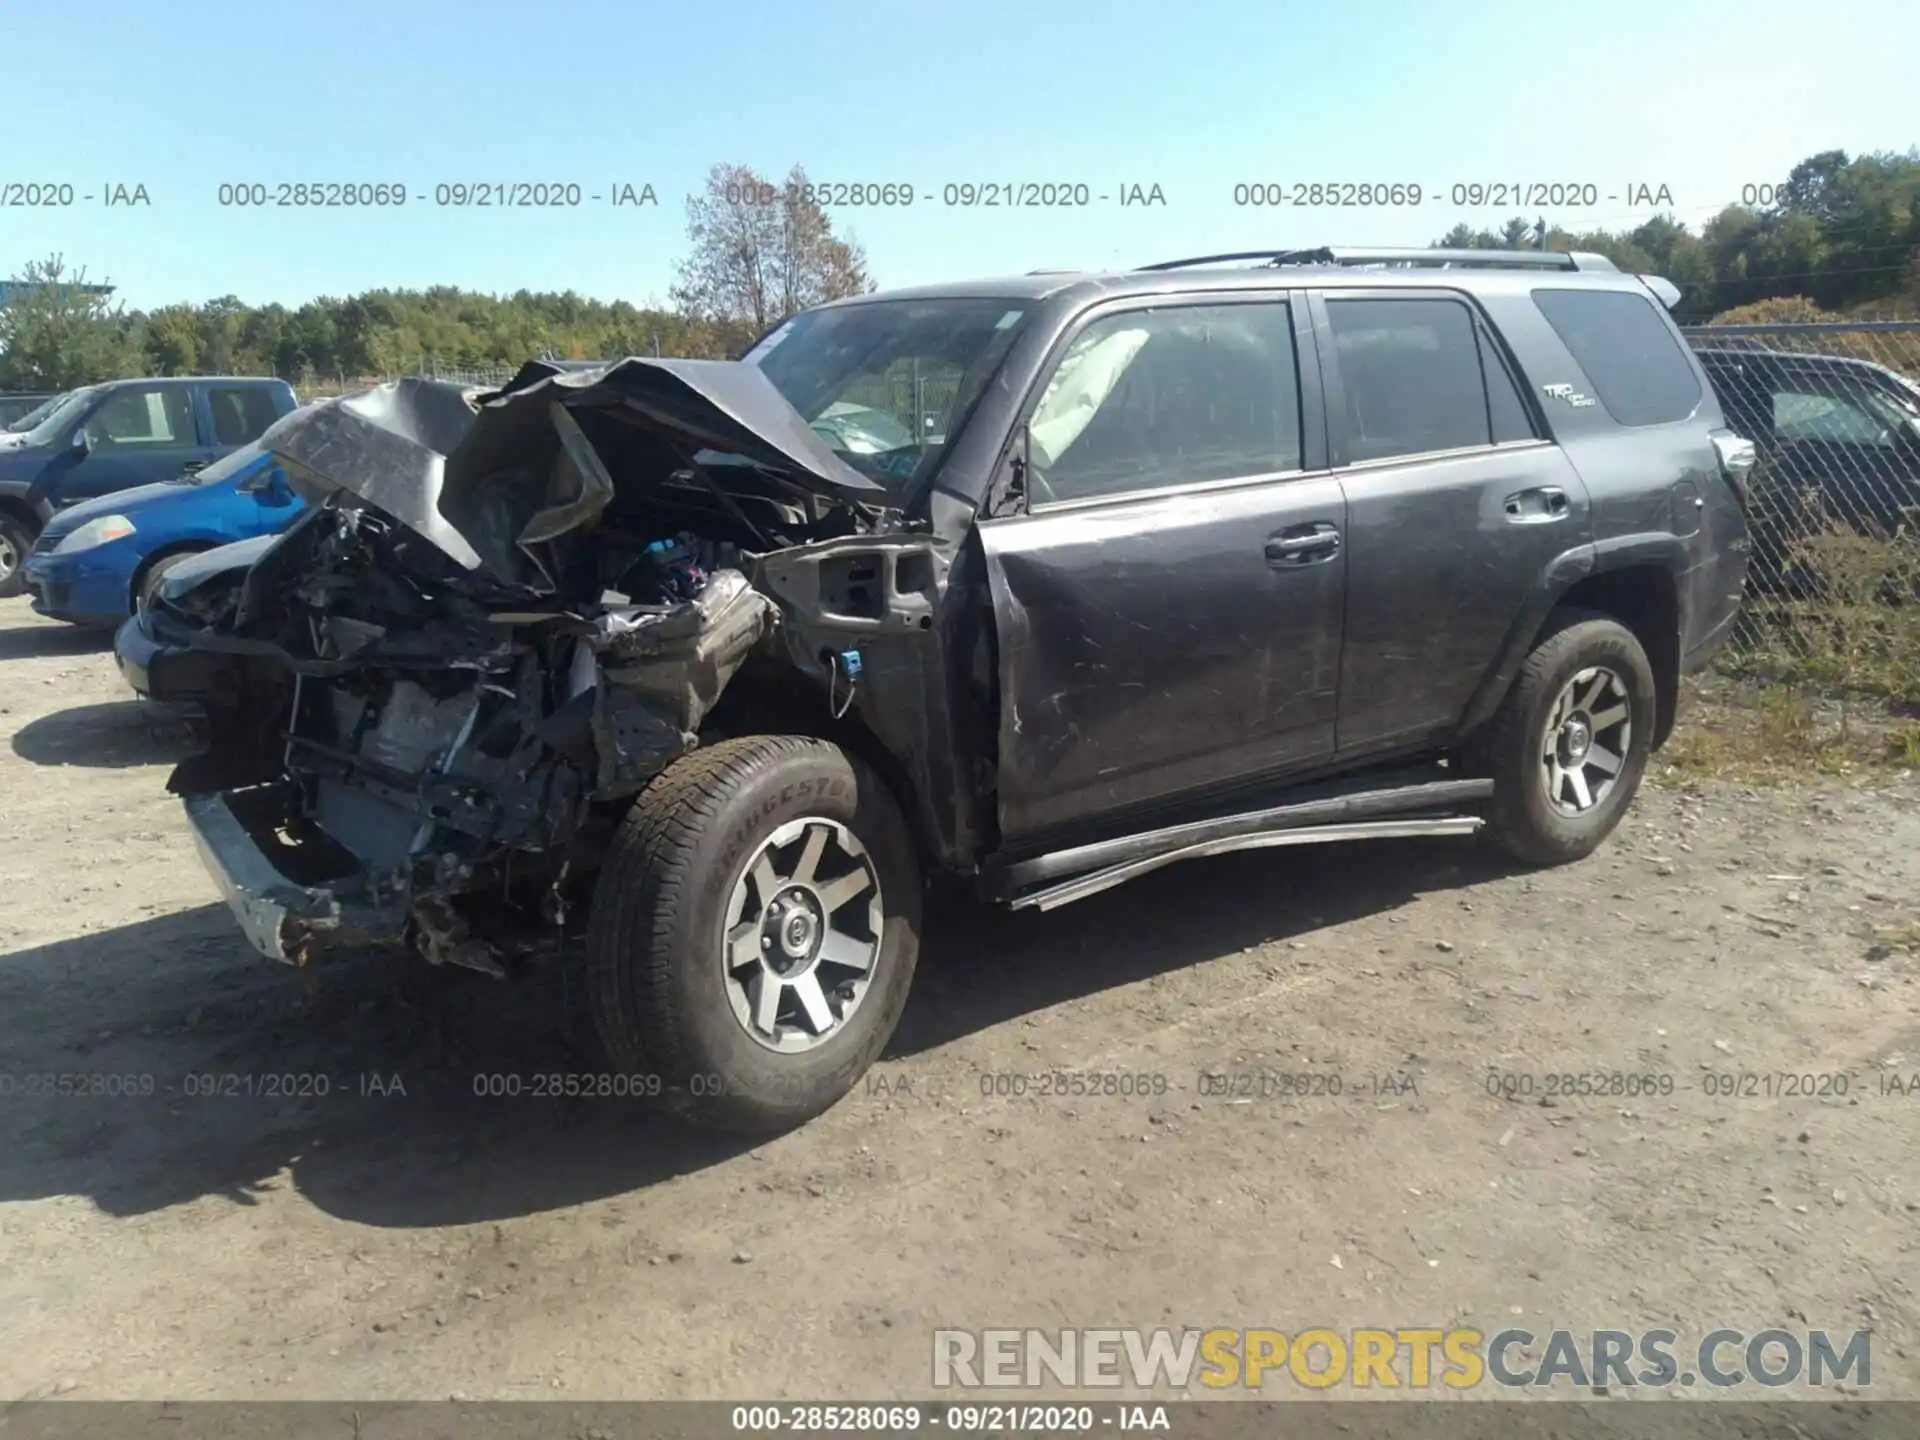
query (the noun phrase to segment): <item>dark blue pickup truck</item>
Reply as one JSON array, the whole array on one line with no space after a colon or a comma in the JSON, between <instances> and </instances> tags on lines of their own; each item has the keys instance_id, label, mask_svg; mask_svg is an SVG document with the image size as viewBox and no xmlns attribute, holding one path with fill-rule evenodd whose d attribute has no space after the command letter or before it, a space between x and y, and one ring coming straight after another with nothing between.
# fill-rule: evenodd
<instances>
[{"instance_id":1,"label":"dark blue pickup truck","mask_svg":"<svg viewBox=\"0 0 1920 1440\"><path fill-rule=\"evenodd\" d=\"M297 406L291 386L276 378L219 376L134 379L105 382L70 392L33 430L0 441L0 598L21 594L25 584L23 562L45 522L59 509L84 500L190 473L259 438L269 425Z\"/></svg>"}]
</instances>

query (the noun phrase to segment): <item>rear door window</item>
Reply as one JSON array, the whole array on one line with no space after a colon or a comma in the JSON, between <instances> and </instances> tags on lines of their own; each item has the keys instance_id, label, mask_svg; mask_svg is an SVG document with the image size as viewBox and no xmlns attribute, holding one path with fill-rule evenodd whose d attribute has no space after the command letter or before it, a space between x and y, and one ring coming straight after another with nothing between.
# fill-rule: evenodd
<instances>
[{"instance_id":1,"label":"rear door window","mask_svg":"<svg viewBox=\"0 0 1920 1440\"><path fill-rule=\"evenodd\" d=\"M1474 316L1463 302L1445 297L1328 297L1327 306L1344 406L1347 459L1354 462L1489 445L1494 433ZM1511 406L1503 403L1503 429L1514 429Z\"/></svg>"},{"instance_id":2,"label":"rear door window","mask_svg":"<svg viewBox=\"0 0 1920 1440\"><path fill-rule=\"evenodd\" d=\"M280 415L270 392L263 386L215 386L208 389L209 408L212 416L216 444L225 447L235 447L247 444L258 438Z\"/></svg>"},{"instance_id":3,"label":"rear door window","mask_svg":"<svg viewBox=\"0 0 1920 1440\"><path fill-rule=\"evenodd\" d=\"M1478 329L1481 362L1487 388L1492 440L1497 444L1537 439L1535 424L1505 361L1484 329Z\"/></svg>"},{"instance_id":4,"label":"rear door window","mask_svg":"<svg viewBox=\"0 0 1920 1440\"><path fill-rule=\"evenodd\" d=\"M1543 288L1532 290L1532 297L1584 373L1602 407L1622 426L1640 426L1684 420L1696 410L1703 395L1693 366L1678 339L1649 298L1628 291Z\"/></svg>"}]
</instances>

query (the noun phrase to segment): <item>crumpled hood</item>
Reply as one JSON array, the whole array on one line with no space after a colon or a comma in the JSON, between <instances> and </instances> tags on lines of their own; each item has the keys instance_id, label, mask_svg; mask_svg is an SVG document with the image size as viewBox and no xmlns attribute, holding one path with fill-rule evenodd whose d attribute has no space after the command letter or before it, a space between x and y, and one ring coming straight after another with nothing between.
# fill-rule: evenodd
<instances>
[{"instance_id":1,"label":"crumpled hood","mask_svg":"<svg viewBox=\"0 0 1920 1440\"><path fill-rule=\"evenodd\" d=\"M270 427L259 443L283 460L294 488L316 505L340 489L359 496L414 530L470 571L482 568L483 558L468 531L486 506L486 489L554 443L556 405L576 414L589 410L667 438L691 458L700 451L736 455L777 472L800 490L832 502L887 506L892 498L887 488L863 476L835 455L757 366L742 362L635 358L580 370L531 361L501 390L489 393L437 380L404 379L293 412Z\"/></svg>"}]
</instances>

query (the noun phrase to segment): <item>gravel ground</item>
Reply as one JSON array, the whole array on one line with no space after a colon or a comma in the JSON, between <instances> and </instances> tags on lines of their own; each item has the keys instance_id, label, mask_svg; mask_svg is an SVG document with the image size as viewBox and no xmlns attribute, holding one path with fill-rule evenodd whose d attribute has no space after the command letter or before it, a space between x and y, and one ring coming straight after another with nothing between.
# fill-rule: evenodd
<instances>
[{"instance_id":1,"label":"gravel ground","mask_svg":"<svg viewBox=\"0 0 1920 1440\"><path fill-rule=\"evenodd\" d=\"M921 978L898 1039L862 1091L804 1130L757 1148L682 1130L627 1103L476 1096L475 1076L583 1071L552 995L376 958L305 978L252 956L197 861L164 780L181 735L129 698L100 639L44 622L11 600L0 611L0 1398L817 1398L926 1394L934 1327L1563 1325L1580 1329L1871 1328L1874 1396L1920 1398L1920 1036L1913 950L1920 836L1913 778L1885 771L1819 788L1651 787L1610 845L1584 865L1511 874L1469 842L1434 841L1246 854L1177 867L1049 916L948 905L932 916ZM1203 1095L1200 1072L1337 1075L1340 1096ZM1846 1075L1847 1094L1712 1096L1703 1077L1729 1072ZM1669 1076L1671 1094L1542 1100L1548 1074ZM1146 1096L1049 1095L1004 1078L1048 1072L1126 1075ZM147 1095L63 1094L41 1076L120 1077ZM1492 1095L1488 1074L1536 1085L1534 1095ZM203 1096L203 1075L257 1092ZM313 1094L260 1094L273 1075Z\"/></svg>"}]
</instances>

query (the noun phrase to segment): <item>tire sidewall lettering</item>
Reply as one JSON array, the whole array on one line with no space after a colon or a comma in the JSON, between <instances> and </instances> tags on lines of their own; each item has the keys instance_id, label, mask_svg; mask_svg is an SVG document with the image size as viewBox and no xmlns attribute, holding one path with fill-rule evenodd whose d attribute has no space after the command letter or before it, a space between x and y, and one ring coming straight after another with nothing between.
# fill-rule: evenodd
<instances>
[{"instance_id":1,"label":"tire sidewall lettering","mask_svg":"<svg viewBox=\"0 0 1920 1440\"><path fill-rule=\"evenodd\" d=\"M708 866L704 897L722 911L743 861L785 817L782 812L797 812L810 809L824 812L824 817L851 822L856 819L856 788L850 776L820 775L787 782L778 791L758 801L727 833L716 855L716 865Z\"/></svg>"}]
</instances>

